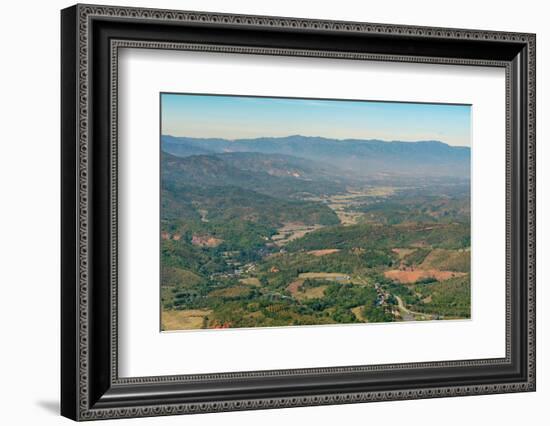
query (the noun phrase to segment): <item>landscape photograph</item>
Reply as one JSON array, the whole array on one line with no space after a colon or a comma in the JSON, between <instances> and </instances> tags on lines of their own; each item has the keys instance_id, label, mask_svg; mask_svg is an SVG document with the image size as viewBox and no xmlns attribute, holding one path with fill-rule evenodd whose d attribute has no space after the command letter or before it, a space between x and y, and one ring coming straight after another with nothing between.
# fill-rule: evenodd
<instances>
[{"instance_id":1,"label":"landscape photograph","mask_svg":"<svg viewBox=\"0 0 550 426\"><path fill-rule=\"evenodd\" d=\"M470 230L471 105L174 93L160 93L160 331L382 323L420 321L466 320L471 318Z\"/></svg>"}]
</instances>

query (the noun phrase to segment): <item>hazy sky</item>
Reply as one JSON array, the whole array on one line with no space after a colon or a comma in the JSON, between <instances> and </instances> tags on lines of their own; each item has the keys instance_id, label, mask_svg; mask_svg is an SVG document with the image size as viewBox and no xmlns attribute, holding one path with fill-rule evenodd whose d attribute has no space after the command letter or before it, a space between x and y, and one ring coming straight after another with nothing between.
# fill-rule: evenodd
<instances>
[{"instance_id":1,"label":"hazy sky","mask_svg":"<svg viewBox=\"0 0 550 426\"><path fill-rule=\"evenodd\" d=\"M459 146L470 146L470 122L471 107L466 105L426 104L365 101L347 101L306 99L174 94L161 94L162 118L162 134L202 138L211 137L230 139L265 137L277 137L293 135L316 136L339 139L355 138L410 141L427 140L439 140L450 145Z\"/></svg>"}]
</instances>

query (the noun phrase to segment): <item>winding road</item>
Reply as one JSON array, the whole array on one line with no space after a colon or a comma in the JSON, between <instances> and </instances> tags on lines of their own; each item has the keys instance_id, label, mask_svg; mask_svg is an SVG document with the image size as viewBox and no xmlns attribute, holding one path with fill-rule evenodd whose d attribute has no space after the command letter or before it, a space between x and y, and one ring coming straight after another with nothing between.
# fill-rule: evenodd
<instances>
[{"instance_id":1,"label":"winding road","mask_svg":"<svg viewBox=\"0 0 550 426\"><path fill-rule=\"evenodd\" d=\"M398 302L398 306L400 310L403 314L403 319L408 321L413 320L415 320L415 315L423 316L431 320L435 319L434 318L434 315L424 313L420 312L412 311L407 308L402 300L399 296L395 295L394 296Z\"/></svg>"}]
</instances>

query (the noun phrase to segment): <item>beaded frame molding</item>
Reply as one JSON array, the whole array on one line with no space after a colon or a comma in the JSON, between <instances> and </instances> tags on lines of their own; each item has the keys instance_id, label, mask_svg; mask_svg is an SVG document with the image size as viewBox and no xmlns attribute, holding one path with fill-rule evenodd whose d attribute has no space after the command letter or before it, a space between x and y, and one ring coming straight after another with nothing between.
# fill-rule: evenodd
<instances>
[{"instance_id":1,"label":"beaded frame molding","mask_svg":"<svg viewBox=\"0 0 550 426\"><path fill-rule=\"evenodd\" d=\"M75 420L86 420L378 401L529 391L535 391L535 35L532 34L256 16L85 5L78 5L62 10L62 331L61 414ZM117 177L118 52L122 48L180 50L278 56L302 56L335 59L485 66L505 68L506 78L506 352L505 358L417 363L335 367L194 375L118 378L117 271L118 188Z\"/></svg>"}]
</instances>

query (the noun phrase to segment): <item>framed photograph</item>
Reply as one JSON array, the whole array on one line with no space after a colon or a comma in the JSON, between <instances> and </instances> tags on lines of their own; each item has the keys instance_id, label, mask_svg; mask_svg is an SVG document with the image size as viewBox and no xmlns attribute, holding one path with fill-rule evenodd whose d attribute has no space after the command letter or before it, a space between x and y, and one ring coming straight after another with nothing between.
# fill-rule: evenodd
<instances>
[{"instance_id":1,"label":"framed photograph","mask_svg":"<svg viewBox=\"0 0 550 426\"><path fill-rule=\"evenodd\" d=\"M61 11L62 85L62 371L61 412L73 420L86 420L516 392L535 391L535 34L114 7L76 5Z\"/></svg>"}]
</instances>

